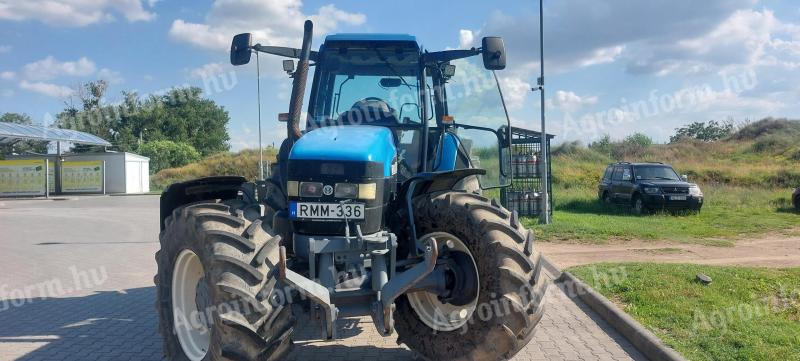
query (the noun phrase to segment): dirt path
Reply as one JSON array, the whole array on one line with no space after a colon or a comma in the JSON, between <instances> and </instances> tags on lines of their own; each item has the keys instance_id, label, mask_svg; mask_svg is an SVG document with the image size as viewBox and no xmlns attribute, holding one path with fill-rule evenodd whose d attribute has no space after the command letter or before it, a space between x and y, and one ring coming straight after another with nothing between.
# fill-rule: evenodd
<instances>
[{"instance_id":1,"label":"dirt path","mask_svg":"<svg viewBox=\"0 0 800 361\"><path fill-rule=\"evenodd\" d=\"M800 267L800 236L774 235L768 235L755 239L740 240L732 247L721 247L676 243L635 241L605 245L569 244L544 242L537 244L540 250L559 266L563 268L578 265L602 262L639 262L688 263L777 267Z\"/></svg>"}]
</instances>

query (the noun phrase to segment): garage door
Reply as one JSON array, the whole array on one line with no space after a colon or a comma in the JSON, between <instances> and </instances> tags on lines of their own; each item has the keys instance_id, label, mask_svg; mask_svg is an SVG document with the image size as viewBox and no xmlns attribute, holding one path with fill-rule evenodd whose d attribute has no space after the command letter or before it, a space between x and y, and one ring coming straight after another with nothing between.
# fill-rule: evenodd
<instances>
[{"instance_id":1,"label":"garage door","mask_svg":"<svg viewBox=\"0 0 800 361\"><path fill-rule=\"evenodd\" d=\"M126 193L139 193L143 192L141 162L127 161L126 164Z\"/></svg>"}]
</instances>

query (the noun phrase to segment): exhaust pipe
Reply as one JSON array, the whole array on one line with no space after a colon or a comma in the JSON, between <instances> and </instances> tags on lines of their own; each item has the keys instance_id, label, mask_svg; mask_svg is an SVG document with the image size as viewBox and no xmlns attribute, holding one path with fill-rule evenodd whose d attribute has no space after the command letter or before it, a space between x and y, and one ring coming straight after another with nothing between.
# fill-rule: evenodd
<instances>
[{"instance_id":1,"label":"exhaust pipe","mask_svg":"<svg viewBox=\"0 0 800 361\"><path fill-rule=\"evenodd\" d=\"M307 80L309 65L309 59L313 33L313 22L307 19L304 24L304 34L298 66L294 74L292 90L290 100L289 118L287 124L287 138L290 145L302 136L299 124L302 112L303 100Z\"/></svg>"}]
</instances>

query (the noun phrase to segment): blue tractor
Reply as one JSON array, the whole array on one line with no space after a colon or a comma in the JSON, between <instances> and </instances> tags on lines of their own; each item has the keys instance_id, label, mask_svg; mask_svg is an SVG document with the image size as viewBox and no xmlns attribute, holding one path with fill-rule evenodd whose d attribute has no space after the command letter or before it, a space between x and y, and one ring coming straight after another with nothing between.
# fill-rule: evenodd
<instances>
[{"instance_id":1,"label":"blue tractor","mask_svg":"<svg viewBox=\"0 0 800 361\"><path fill-rule=\"evenodd\" d=\"M511 179L509 122L495 70L505 69L506 56L502 38L484 37L480 48L427 52L412 35L340 34L327 36L318 51L311 51L312 23L307 20L301 49L252 44L250 33L234 36L230 54L233 65L247 64L255 51L285 57L283 66L293 80L289 112L280 116L288 132L267 180L251 182L236 176L203 178L171 185L161 196L161 248L156 255L158 304L165 354L169 360L276 360L285 358L292 348L296 312L308 312L318 322L323 339L337 339L337 319L369 315L382 336L397 334L397 340L428 360L496 360L509 359L529 342L544 311L543 300L546 289L532 231L525 229L516 215L492 200ZM299 126L309 66L314 68L304 131Z\"/></svg>"}]
</instances>

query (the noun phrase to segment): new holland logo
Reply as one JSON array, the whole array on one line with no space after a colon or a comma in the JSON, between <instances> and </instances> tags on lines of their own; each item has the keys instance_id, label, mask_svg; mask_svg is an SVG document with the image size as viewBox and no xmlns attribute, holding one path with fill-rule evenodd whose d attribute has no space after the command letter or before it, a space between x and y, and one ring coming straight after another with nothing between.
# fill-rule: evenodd
<instances>
[{"instance_id":1,"label":"new holland logo","mask_svg":"<svg viewBox=\"0 0 800 361\"><path fill-rule=\"evenodd\" d=\"M334 190L334 188L330 185L325 185L323 188L323 194L329 196L333 194Z\"/></svg>"}]
</instances>

